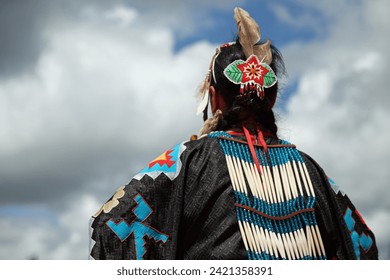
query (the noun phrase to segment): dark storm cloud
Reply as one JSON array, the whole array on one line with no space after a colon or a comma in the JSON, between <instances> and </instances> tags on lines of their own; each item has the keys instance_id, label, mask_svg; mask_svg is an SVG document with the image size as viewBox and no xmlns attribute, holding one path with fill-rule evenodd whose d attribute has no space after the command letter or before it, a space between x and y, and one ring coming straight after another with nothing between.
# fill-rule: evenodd
<instances>
[{"instance_id":1,"label":"dark storm cloud","mask_svg":"<svg viewBox=\"0 0 390 280\"><path fill-rule=\"evenodd\" d=\"M134 164L134 162L145 162L156 156L163 148L158 145L148 149L143 148L135 142L131 143L131 140L120 140L118 135L113 135L111 141L102 135L104 140L88 136L75 140L69 140L64 137L62 143L54 137L50 138L51 134L45 134L48 139L38 138L32 144L15 152L2 154L0 165L0 205L27 204L31 203L40 204L45 204L51 207L61 207L63 203L73 196L84 192L89 193L93 192L93 195L103 202L114 189L129 182L132 176L141 169L141 165Z\"/></svg>"},{"instance_id":2,"label":"dark storm cloud","mask_svg":"<svg viewBox=\"0 0 390 280\"><path fill-rule=\"evenodd\" d=\"M95 1L89 0L83 1L69 0L71 1L53 0L0 0L0 79L9 78L16 75L32 72L39 57L46 44L43 32L45 26L52 24L59 20L66 18L68 19L77 20L77 11L84 6L93 5L103 8L114 3L118 3L123 1ZM112 3L103 3L105 2L114 2Z\"/></svg>"},{"instance_id":3,"label":"dark storm cloud","mask_svg":"<svg viewBox=\"0 0 390 280\"><path fill-rule=\"evenodd\" d=\"M76 145L59 147L57 151L50 151L53 147L39 147L34 151L25 151L25 153L14 155L10 158L2 157L5 161L0 165L2 170L0 174L1 191L0 204L7 205L29 203L47 204L53 207L59 206L59 203L75 193L94 190L95 194L99 196L99 190L94 183L103 180L107 180L107 189L115 188L115 185L111 186L109 182L111 178L111 184L115 184L116 177L124 178L122 180L129 180L130 174L126 179L126 174L131 167L129 162L126 163L126 155L129 159L129 155L110 149L90 149L89 151L87 146L78 146ZM106 192L102 191L101 197L108 196Z\"/></svg>"},{"instance_id":4,"label":"dark storm cloud","mask_svg":"<svg viewBox=\"0 0 390 280\"><path fill-rule=\"evenodd\" d=\"M29 71L33 68L44 45L41 30L44 23L43 16L47 11L47 6L43 5L44 1L24 1L2 0L0 4L0 78L9 77L13 75Z\"/></svg>"}]
</instances>

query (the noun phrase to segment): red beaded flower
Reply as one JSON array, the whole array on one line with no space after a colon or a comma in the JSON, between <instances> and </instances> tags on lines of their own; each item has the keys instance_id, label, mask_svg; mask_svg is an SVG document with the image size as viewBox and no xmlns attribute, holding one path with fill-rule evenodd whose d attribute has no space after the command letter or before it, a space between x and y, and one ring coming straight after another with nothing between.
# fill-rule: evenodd
<instances>
[{"instance_id":1,"label":"red beaded flower","mask_svg":"<svg viewBox=\"0 0 390 280\"><path fill-rule=\"evenodd\" d=\"M275 74L269 65L263 62L259 62L259 61L256 55L252 55L245 61L241 60L237 60L228 65L224 70L224 74L229 80L235 84L241 84L240 92L243 94L253 90L257 91L258 96L262 99L264 98L264 88L268 88L272 86L277 82L277 78Z\"/></svg>"}]
</instances>

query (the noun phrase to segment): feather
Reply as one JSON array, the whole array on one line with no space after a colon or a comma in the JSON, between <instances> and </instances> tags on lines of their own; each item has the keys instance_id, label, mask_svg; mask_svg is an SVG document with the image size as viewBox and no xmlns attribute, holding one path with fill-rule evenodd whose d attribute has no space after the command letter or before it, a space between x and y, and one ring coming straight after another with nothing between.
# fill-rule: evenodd
<instances>
[{"instance_id":1,"label":"feather","mask_svg":"<svg viewBox=\"0 0 390 280\"><path fill-rule=\"evenodd\" d=\"M248 12L240 8L235 8L234 13L234 18L237 24L239 41L243 49L244 54L247 58L254 53L253 50L254 45L261 39L260 30L258 25L254 19L250 16Z\"/></svg>"},{"instance_id":2,"label":"feather","mask_svg":"<svg viewBox=\"0 0 390 280\"><path fill-rule=\"evenodd\" d=\"M196 114L198 115L204 111L207 107L209 100L209 89L211 82L211 69L210 69L207 74L198 91L198 97L197 95L198 101L198 105Z\"/></svg>"},{"instance_id":3,"label":"feather","mask_svg":"<svg viewBox=\"0 0 390 280\"><path fill-rule=\"evenodd\" d=\"M272 63L272 52L270 46L270 42L268 39L266 42L260 45L255 45L253 48L254 54L262 61L269 65Z\"/></svg>"},{"instance_id":4,"label":"feather","mask_svg":"<svg viewBox=\"0 0 390 280\"><path fill-rule=\"evenodd\" d=\"M200 101L197 110L196 114L198 115L202 113L206 108L208 104L209 100L209 93L208 88L205 88L204 91L203 90L200 97Z\"/></svg>"},{"instance_id":5,"label":"feather","mask_svg":"<svg viewBox=\"0 0 390 280\"><path fill-rule=\"evenodd\" d=\"M209 101L209 89L211 84L213 72L214 64L217 57L220 52L220 48L218 48L212 59L210 63L209 69L206 75L205 79L201 85L198 96L199 102L199 104L197 110L197 115L205 111L208 105ZM206 112L206 119L207 117L207 110Z\"/></svg>"}]
</instances>

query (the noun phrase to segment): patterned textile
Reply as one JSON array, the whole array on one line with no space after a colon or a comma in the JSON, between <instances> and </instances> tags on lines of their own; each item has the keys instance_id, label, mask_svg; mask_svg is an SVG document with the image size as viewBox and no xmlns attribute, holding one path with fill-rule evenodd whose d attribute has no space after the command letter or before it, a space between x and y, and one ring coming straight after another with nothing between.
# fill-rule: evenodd
<instances>
[{"instance_id":1,"label":"patterned textile","mask_svg":"<svg viewBox=\"0 0 390 280\"><path fill-rule=\"evenodd\" d=\"M228 168L236 198L236 204L237 217L244 243L247 250L249 259L326 259L325 252L315 216L314 210L315 202L315 195L310 178L307 173L307 169L301 156L295 147L286 142L282 142L277 145L269 145L266 153L258 147L256 153L261 163L261 171L257 172L255 163L246 144L236 141L225 132L219 132L209 135L218 138L226 158Z\"/></svg>"},{"instance_id":2,"label":"patterned textile","mask_svg":"<svg viewBox=\"0 0 390 280\"><path fill-rule=\"evenodd\" d=\"M256 145L256 153L261 164L261 173L254 172L253 161L242 138L222 132L215 132L206 137L177 145L154 160L141 171L125 186L119 189L91 219L90 259L377 259L378 255L374 236L348 198L325 174L315 161L287 142L267 137L268 155Z\"/></svg>"}]
</instances>

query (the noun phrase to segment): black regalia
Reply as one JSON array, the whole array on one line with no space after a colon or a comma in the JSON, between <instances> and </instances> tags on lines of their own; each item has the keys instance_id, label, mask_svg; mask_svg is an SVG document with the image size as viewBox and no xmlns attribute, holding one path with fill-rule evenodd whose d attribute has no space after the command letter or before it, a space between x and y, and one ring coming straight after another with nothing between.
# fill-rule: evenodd
<instances>
[{"instance_id":1,"label":"black regalia","mask_svg":"<svg viewBox=\"0 0 390 280\"><path fill-rule=\"evenodd\" d=\"M91 219L90 259L275 259L378 259L378 254L374 236L344 192L329 178L314 160L289 143L275 138L265 138L267 149L255 143L253 147L259 163L255 163L245 138L225 132L213 132L205 137L176 145L151 162L132 179L129 184L119 189Z\"/></svg>"}]
</instances>

